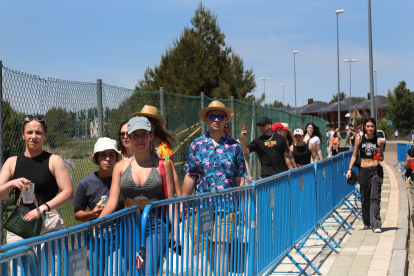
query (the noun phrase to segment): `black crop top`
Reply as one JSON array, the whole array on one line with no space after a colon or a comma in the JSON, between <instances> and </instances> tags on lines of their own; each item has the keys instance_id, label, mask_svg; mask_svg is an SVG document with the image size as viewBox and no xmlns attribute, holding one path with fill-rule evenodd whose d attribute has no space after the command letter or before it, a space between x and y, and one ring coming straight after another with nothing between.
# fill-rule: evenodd
<instances>
[{"instance_id":1,"label":"black crop top","mask_svg":"<svg viewBox=\"0 0 414 276\"><path fill-rule=\"evenodd\" d=\"M360 154L360 158L373 159L373 156L377 153L374 149L376 148L379 149L378 140L379 138L375 136L371 139L366 138L365 135L362 135L361 137L361 141L359 147Z\"/></svg>"},{"instance_id":2,"label":"black crop top","mask_svg":"<svg viewBox=\"0 0 414 276\"><path fill-rule=\"evenodd\" d=\"M44 151L41 154L33 158L27 157L23 154L19 155L17 158L15 170L14 174L13 179L17 179L23 177L29 180L35 184L35 190L34 192L39 205L43 204L49 201L55 197L58 192L58 186L55 178L49 169L49 161L52 154L48 152ZM20 190L14 188L15 197L16 203L20 194ZM34 203L29 205L24 205L31 209L35 208Z\"/></svg>"},{"instance_id":3,"label":"black crop top","mask_svg":"<svg viewBox=\"0 0 414 276\"><path fill-rule=\"evenodd\" d=\"M311 153L309 149L309 144L304 144L306 145L300 146L293 145L293 156L296 164L302 165L303 166L311 163Z\"/></svg>"}]
</instances>

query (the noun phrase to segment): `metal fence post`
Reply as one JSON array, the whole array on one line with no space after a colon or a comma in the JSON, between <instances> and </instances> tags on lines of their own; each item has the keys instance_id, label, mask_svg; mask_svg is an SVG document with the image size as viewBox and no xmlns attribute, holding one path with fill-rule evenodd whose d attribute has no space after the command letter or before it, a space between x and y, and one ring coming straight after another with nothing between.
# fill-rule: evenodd
<instances>
[{"instance_id":1,"label":"metal fence post","mask_svg":"<svg viewBox=\"0 0 414 276\"><path fill-rule=\"evenodd\" d=\"M164 97L164 88L162 87L160 87L160 114L165 117L165 108L164 104L165 106Z\"/></svg>"},{"instance_id":2,"label":"metal fence post","mask_svg":"<svg viewBox=\"0 0 414 276\"><path fill-rule=\"evenodd\" d=\"M97 101L98 109L98 136L99 138L103 137L103 109L102 90L102 79L97 79Z\"/></svg>"},{"instance_id":3,"label":"metal fence post","mask_svg":"<svg viewBox=\"0 0 414 276\"><path fill-rule=\"evenodd\" d=\"M234 139L235 136L235 118L236 120L235 116L236 117L235 115L232 121L231 130L231 134ZM234 109L234 96L231 96L231 108L235 114Z\"/></svg>"},{"instance_id":4,"label":"metal fence post","mask_svg":"<svg viewBox=\"0 0 414 276\"><path fill-rule=\"evenodd\" d=\"M2 74L3 70L2 71L3 65L1 59L0 62L0 170L2 169L4 156L3 155L3 89L3 85L2 87L3 82L3 78ZM3 245L3 202L4 201L0 200L0 215L1 213L0 220L0 246Z\"/></svg>"},{"instance_id":5,"label":"metal fence post","mask_svg":"<svg viewBox=\"0 0 414 276\"><path fill-rule=\"evenodd\" d=\"M202 92L200 93L201 97L201 109L205 108L204 107L204 92ZM205 130L205 124L202 120L201 124L202 128L201 131L202 129L202 133L200 134L204 135L206 131Z\"/></svg>"},{"instance_id":6,"label":"metal fence post","mask_svg":"<svg viewBox=\"0 0 414 276\"><path fill-rule=\"evenodd\" d=\"M254 176L254 180L260 179L258 177L258 171L256 154L254 153L252 153L252 155L250 159L250 163L249 165L251 169L253 168ZM252 141L256 138L256 134L255 121L256 123L255 101L253 101L252 106L253 104L252 113L252 122L251 141ZM253 160L253 164L252 163L252 158ZM253 166L252 168L252 164Z\"/></svg>"}]
</instances>

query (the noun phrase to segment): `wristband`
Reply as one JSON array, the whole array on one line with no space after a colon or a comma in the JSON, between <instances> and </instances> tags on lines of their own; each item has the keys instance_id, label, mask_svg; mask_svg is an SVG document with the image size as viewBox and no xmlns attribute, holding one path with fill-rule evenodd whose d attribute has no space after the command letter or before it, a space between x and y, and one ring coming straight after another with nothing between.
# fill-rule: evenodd
<instances>
[{"instance_id":1,"label":"wristband","mask_svg":"<svg viewBox=\"0 0 414 276\"><path fill-rule=\"evenodd\" d=\"M350 170L349 168L348 172L352 172L351 168Z\"/></svg>"},{"instance_id":2,"label":"wristband","mask_svg":"<svg viewBox=\"0 0 414 276\"><path fill-rule=\"evenodd\" d=\"M48 209L49 213L51 210L50 206L46 203L43 204L46 205Z\"/></svg>"},{"instance_id":3,"label":"wristband","mask_svg":"<svg viewBox=\"0 0 414 276\"><path fill-rule=\"evenodd\" d=\"M42 210L44 216L46 220L47 222L48 220L48 219L45 209L41 206L39 206L39 209Z\"/></svg>"},{"instance_id":4,"label":"wristband","mask_svg":"<svg viewBox=\"0 0 414 276\"><path fill-rule=\"evenodd\" d=\"M39 206L39 209L43 212L45 212L45 209L41 206Z\"/></svg>"}]
</instances>

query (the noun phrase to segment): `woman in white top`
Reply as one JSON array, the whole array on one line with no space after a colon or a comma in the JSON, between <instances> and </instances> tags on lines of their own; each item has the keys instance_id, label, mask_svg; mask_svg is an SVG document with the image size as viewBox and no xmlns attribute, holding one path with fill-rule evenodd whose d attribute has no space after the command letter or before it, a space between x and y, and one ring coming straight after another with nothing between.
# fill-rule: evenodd
<instances>
[{"instance_id":1,"label":"woman in white top","mask_svg":"<svg viewBox=\"0 0 414 276\"><path fill-rule=\"evenodd\" d=\"M322 136L319 129L315 124L311 122L312 123L308 123L305 128L306 135L304 139L304 142L312 144L317 153L319 160L322 160L322 155L320 145L322 140Z\"/></svg>"}]
</instances>

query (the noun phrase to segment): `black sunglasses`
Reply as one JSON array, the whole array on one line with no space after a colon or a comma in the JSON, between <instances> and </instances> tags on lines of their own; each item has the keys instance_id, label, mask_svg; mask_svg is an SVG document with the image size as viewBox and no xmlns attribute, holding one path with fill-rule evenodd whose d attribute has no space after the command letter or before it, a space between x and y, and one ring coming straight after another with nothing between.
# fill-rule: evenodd
<instances>
[{"instance_id":1,"label":"black sunglasses","mask_svg":"<svg viewBox=\"0 0 414 276\"><path fill-rule=\"evenodd\" d=\"M266 126L266 124L257 124L257 126L262 127Z\"/></svg>"},{"instance_id":2,"label":"black sunglasses","mask_svg":"<svg viewBox=\"0 0 414 276\"><path fill-rule=\"evenodd\" d=\"M29 122L35 120L39 122L40 122L44 121L45 117L44 115L24 115L23 118L24 116L24 121Z\"/></svg>"},{"instance_id":3,"label":"black sunglasses","mask_svg":"<svg viewBox=\"0 0 414 276\"><path fill-rule=\"evenodd\" d=\"M205 117L210 117L208 118L212 121L215 121L216 117L219 121L223 121L225 117L226 116L221 114L217 115L212 114Z\"/></svg>"}]
</instances>

